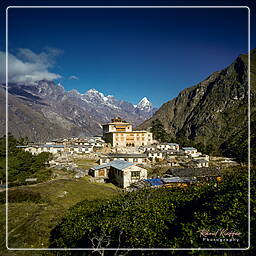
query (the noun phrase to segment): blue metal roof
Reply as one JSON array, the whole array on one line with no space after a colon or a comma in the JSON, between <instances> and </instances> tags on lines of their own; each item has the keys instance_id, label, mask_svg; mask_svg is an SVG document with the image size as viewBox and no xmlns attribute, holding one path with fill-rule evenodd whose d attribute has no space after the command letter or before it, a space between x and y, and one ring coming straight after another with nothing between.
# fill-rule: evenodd
<instances>
[{"instance_id":1,"label":"blue metal roof","mask_svg":"<svg viewBox=\"0 0 256 256\"><path fill-rule=\"evenodd\" d=\"M196 150L196 148L192 147L182 147L183 150Z\"/></svg>"},{"instance_id":2,"label":"blue metal roof","mask_svg":"<svg viewBox=\"0 0 256 256\"><path fill-rule=\"evenodd\" d=\"M163 181L159 178L154 178L156 179L145 179L144 181L148 182L151 186L158 186L163 185Z\"/></svg>"},{"instance_id":3,"label":"blue metal roof","mask_svg":"<svg viewBox=\"0 0 256 256\"><path fill-rule=\"evenodd\" d=\"M170 177L168 178L162 178L161 180L165 183L175 183L182 182L180 183L189 182L192 180L178 177Z\"/></svg>"},{"instance_id":4,"label":"blue metal roof","mask_svg":"<svg viewBox=\"0 0 256 256\"><path fill-rule=\"evenodd\" d=\"M111 162L110 161L111 166L119 170L122 170L135 164L122 160L115 160Z\"/></svg>"},{"instance_id":5,"label":"blue metal roof","mask_svg":"<svg viewBox=\"0 0 256 256\"><path fill-rule=\"evenodd\" d=\"M108 163L93 167L93 169L98 170L103 168L110 167L110 166L116 169L121 170L125 169L135 164L122 160L115 160L113 161L112 161Z\"/></svg>"},{"instance_id":6,"label":"blue metal roof","mask_svg":"<svg viewBox=\"0 0 256 256\"><path fill-rule=\"evenodd\" d=\"M110 166L110 163L106 163L104 164L92 167L94 170L97 170L105 168Z\"/></svg>"},{"instance_id":7,"label":"blue metal roof","mask_svg":"<svg viewBox=\"0 0 256 256\"><path fill-rule=\"evenodd\" d=\"M64 145L59 145L47 144L43 144L45 145L40 145L37 147L42 147L55 148L64 148Z\"/></svg>"},{"instance_id":8,"label":"blue metal roof","mask_svg":"<svg viewBox=\"0 0 256 256\"><path fill-rule=\"evenodd\" d=\"M169 178L162 178L162 181L165 183L170 183L175 182L173 183L178 182L184 182L184 180L179 177L171 177Z\"/></svg>"}]
</instances>

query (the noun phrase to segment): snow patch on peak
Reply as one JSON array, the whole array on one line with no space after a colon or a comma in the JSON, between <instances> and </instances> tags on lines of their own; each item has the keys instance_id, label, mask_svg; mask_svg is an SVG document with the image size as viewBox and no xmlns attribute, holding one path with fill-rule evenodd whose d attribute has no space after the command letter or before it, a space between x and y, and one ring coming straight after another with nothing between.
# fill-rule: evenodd
<instances>
[{"instance_id":1,"label":"snow patch on peak","mask_svg":"<svg viewBox=\"0 0 256 256\"><path fill-rule=\"evenodd\" d=\"M99 93L96 89L92 88L93 89L89 89L86 93L87 94L99 94Z\"/></svg>"},{"instance_id":2,"label":"snow patch on peak","mask_svg":"<svg viewBox=\"0 0 256 256\"><path fill-rule=\"evenodd\" d=\"M104 94L100 92L93 88L89 90L88 90L85 95L86 95L90 98L97 98L104 101L105 102L106 102L110 99L115 98L111 95L105 96Z\"/></svg>"},{"instance_id":3,"label":"snow patch on peak","mask_svg":"<svg viewBox=\"0 0 256 256\"><path fill-rule=\"evenodd\" d=\"M142 100L138 103L141 104L139 103L143 104L147 104L151 102L146 98L148 97L146 97L142 98Z\"/></svg>"},{"instance_id":4,"label":"snow patch on peak","mask_svg":"<svg viewBox=\"0 0 256 256\"><path fill-rule=\"evenodd\" d=\"M152 103L146 98L148 97L144 97L137 105L133 105L137 108L141 110L151 111L153 107Z\"/></svg>"}]
</instances>

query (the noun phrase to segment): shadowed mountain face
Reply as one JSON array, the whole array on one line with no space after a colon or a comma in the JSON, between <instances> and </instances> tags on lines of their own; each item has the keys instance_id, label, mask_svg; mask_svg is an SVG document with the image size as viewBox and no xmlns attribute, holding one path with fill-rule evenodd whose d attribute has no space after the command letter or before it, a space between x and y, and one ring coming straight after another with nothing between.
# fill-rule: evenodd
<instances>
[{"instance_id":1,"label":"shadowed mountain face","mask_svg":"<svg viewBox=\"0 0 256 256\"><path fill-rule=\"evenodd\" d=\"M112 96L106 96L94 89L91 89L84 94L81 94L75 90L69 91L65 91L63 87L52 82L46 81L41 81L33 86L14 84L9 84L8 89L8 122L9 131L16 137L27 137L32 140L37 141L43 141L47 139L51 139L63 137L93 135L101 135L102 131L102 124L108 122L115 116L119 116L127 121L137 125L153 115L155 110L150 102L143 100L144 104L132 105L134 104L119 100ZM6 93L4 84L0 88L1 109L0 114L0 125L2 136L5 132L5 97Z\"/></svg>"},{"instance_id":2,"label":"shadowed mountain face","mask_svg":"<svg viewBox=\"0 0 256 256\"><path fill-rule=\"evenodd\" d=\"M192 87L185 89L175 98L162 105L151 118L140 125L139 128L148 129L154 120L159 119L163 124L166 129L173 137L180 138L186 138L194 141L214 144L216 147L220 147L224 142L239 137L243 132L243 137L247 138L248 120L248 55L244 54L238 57L232 64L223 70L214 73L200 83ZM256 102L256 51L254 48L250 53L251 71L251 90L250 94L251 102L251 117L255 118Z\"/></svg>"}]
</instances>

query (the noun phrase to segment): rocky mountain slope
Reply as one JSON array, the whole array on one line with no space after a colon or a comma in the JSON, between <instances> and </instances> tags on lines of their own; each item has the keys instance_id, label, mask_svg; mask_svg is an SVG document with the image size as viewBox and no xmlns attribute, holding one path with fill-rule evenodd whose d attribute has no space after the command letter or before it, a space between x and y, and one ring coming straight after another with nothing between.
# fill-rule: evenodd
<instances>
[{"instance_id":1,"label":"rocky mountain slope","mask_svg":"<svg viewBox=\"0 0 256 256\"><path fill-rule=\"evenodd\" d=\"M112 117L119 116L135 125L142 122L153 114L155 110L150 102L144 99L136 106L130 103L116 99L113 95L106 96L94 89L90 89L86 93L82 94L75 90L67 91L60 85L47 81L41 81L37 84L32 86L15 84L9 84L8 91L8 116L9 121L8 126L11 133L17 137L22 137L26 136L32 140L37 141L62 137L69 136L100 135L102 133L101 126L104 123L110 121ZM0 101L1 103L0 120L1 136L5 131L5 85L0 85Z\"/></svg>"},{"instance_id":2,"label":"rocky mountain slope","mask_svg":"<svg viewBox=\"0 0 256 256\"><path fill-rule=\"evenodd\" d=\"M139 128L148 129L151 125L153 120L159 119L163 124L167 131L175 138L184 138L198 142L206 143L210 143L219 148L224 142L229 141L246 133L248 126L248 54L242 54L228 67L220 71L214 73L200 83L196 85L181 91L177 97L162 105L151 118L140 125ZM251 71L251 93L250 97L251 101L251 108L252 118L255 118L256 100L256 48L250 53Z\"/></svg>"}]
</instances>

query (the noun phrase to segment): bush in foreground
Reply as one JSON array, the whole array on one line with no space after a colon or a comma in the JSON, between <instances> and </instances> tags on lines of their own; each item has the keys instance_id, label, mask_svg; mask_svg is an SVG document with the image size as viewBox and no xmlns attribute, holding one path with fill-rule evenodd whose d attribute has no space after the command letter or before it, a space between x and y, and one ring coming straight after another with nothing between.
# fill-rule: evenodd
<instances>
[{"instance_id":1,"label":"bush in foreground","mask_svg":"<svg viewBox=\"0 0 256 256\"><path fill-rule=\"evenodd\" d=\"M193 186L186 189L148 189L130 193L124 193L111 200L99 201L82 201L72 208L69 213L56 228L52 231L51 242L51 247L72 248L100 248L104 247L115 248L182 248L215 247L242 248L247 247L248 233L248 201L247 170L243 170L234 175L225 177L224 181L218 185L216 183L206 184L202 186ZM198 231L205 229L213 232L222 229L239 232L241 233L238 242L208 242L203 240ZM252 180L255 180L255 171L254 169ZM255 194L255 189L253 188L252 194Z\"/></svg>"}]
</instances>

